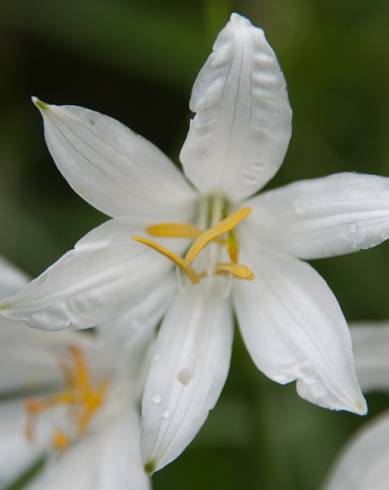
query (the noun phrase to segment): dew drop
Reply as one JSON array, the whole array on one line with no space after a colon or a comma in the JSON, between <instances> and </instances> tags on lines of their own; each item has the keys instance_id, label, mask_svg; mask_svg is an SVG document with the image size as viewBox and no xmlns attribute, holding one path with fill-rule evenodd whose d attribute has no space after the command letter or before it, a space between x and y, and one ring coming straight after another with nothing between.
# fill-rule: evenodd
<instances>
[{"instance_id":1,"label":"dew drop","mask_svg":"<svg viewBox=\"0 0 389 490\"><path fill-rule=\"evenodd\" d=\"M152 400L155 404L159 405L162 401L162 397L160 395L156 394L152 396Z\"/></svg>"},{"instance_id":2,"label":"dew drop","mask_svg":"<svg viewBox=\"0 0 389 490\"><path fill-rule=\"evenodd\" d=\"M294 204L293 208L294 208L295 213L298 215L303 215L305 214L305 210L304 207L305 203L301 200L297 200Z\"/></svg>"},{"instance_id":3,"label":"dew drop","mask_svg":"<svg viewBox=\"0 0 389 490\"><path fill-rule=\"evenodd\" d=\"M165 419L166 419L170 416L170 412L167 410L166 410L162 413L162 417Z\"/></svg>"},{"instance_id":4,"label":"dew drop","mask_svg":"<svg viewBox=\"0 0 389 490\"><path fill-rule=\"evenodd\" d=\"M192 375L191 371L187 368L184 368L180 370L177 377L180 382L184 385L187 385L191 380L193 376Z\"/></svg>"}]
</instances>

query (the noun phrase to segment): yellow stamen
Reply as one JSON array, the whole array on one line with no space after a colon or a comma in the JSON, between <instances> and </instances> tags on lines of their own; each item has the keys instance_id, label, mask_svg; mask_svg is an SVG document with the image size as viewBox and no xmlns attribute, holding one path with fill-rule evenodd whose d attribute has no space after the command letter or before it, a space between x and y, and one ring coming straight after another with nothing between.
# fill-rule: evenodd
<instances>
[{"instance_id":1,"label":"yellow stamen","mask_svg":"<svg viewBox=\"0 0 389 490\"><path fill-rule=\"evenodd\" d=\"M56 430L53 435L53 443L57 450L63 450L70 446L71 441L69 437L63 432L59 430Z\"/></svg>"},{"instance_id":2,"label":"yellow stamen","mask_svg":"<svg viewBox=\"0 0 389 490\"><path fill-rule=\"evenodd\" d=\"M84 433L88 428L90 422L95 413L103 404L105 400L108 387L109 387L109 380L107 379L101 382L94 391L90 392L84 401L84 412L80 416L78 420L78 425L77 429L79 434Z\"/></svg>"},{"instance_id":3,"label":"yellow stamen","mask_svg":"<svg viewBox=\"0 0 389 490\"><path fill-rule=\"evenodd\" d=\"M34 438L35 422L35 418L38 414L51 408L60 405L71 406L78 435L80 435L85 432L97 410L102 406L105 400L109 382L108 380L104 380L96 386L94 386L89 372L87 363L82 351L77 345L70 345L68 349L73 361L73 367L63 363L61 367L64 373L69 388L62 392L48 397L44 399L39 399L31 398L26 400L25 407L27 413L26 438L33 443ZM56 430L53 435L53 443L56 448L60 449L64 449L71 443L71 439L62 431Z\"/></svg>"},{"instance_id":4,"label":"yellow stamen","mask_svg":"<svg viewBox=\"0 0 389 490\"><path fill-rule=\"evenodd\" d=\"M216 268L216 273L218 274L231 273L235 277L239 279L247 280L251 280L255 279L255 276L248 266L230 263L219 263Z\"/></svg>"},{"instance_id":5,"label":"yellow stamen","mask_svg":"<svg viewBox=\"0 0 389 490\"><path fill-rule=\"evenodd\" d=\"M146 245L160 253L165 256L169 259L182 270L186 273L193 284L199 283L199 279L196 273L185 260L173 252L169 250L155 242L151 240L141 236L133 236L132 239L138 242Z\"/></svg>"},{"instance_id":6,"label":"yellow stamen","mask_svg":"<svg viewBox=\"0 0 389 490\"><path fill-rule=\"evenodd\" d=\"M78 346L74 345L70 345L68 349L70 353L73 358L75 368L74 372L74 376L71 376L71 386L73 386L75 390L79 390L79 392L85 400L91 394L93 394L93 388L90 377L87 365L86 360L81 350Z\"/></svg>"},{"instance_id":7,"label":"yellow stamen","mask_svg":"<svg viewBox=\"0 0 389 490\"><path fill-rule=\"evenodd\" d=\"M185 257L185 261L188 265L192 263L197 256L204 248L208 244L222 235L228 232L238 225L243 220L248 217L252 210L248 207L245 207L238 210L214 226L205 231L197 238L189 249Z\"/></svg>"},{"instance_id":8,"label":"yellow stamen","mask_svg":"<svg viewBox=\"0 0 389 490\"><path fill-rule=\"evenodd\" d=\"M189 224L175 223L163 223L159 224L151 225L146 228L146 231L149 235L157 237L178 238L196 238L201 235L202 232L203 231L193 225Z\"/></svg>"}]
</instances>

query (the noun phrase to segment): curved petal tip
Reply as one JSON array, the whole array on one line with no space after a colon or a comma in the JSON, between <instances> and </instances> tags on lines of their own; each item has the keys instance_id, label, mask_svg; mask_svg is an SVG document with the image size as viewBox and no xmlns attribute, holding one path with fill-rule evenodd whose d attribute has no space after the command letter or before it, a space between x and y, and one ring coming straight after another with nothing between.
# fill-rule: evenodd
<instances>
[{"instance_id":1,"label":"curved petal tip","mask_svg":"<svg viewBox=\"0 0 389 490\"><path fill-rule=\"evenodd\" d=\"M367 415L368 409L366 401L363 397L361 399L355 402L355 408L354 412L358 415Z\"/></svg>"},{"instance_id":2,"label":"curved petal tip","mask_svg":"<svg viewBox=\"0 0 389 490\"><path fill-rule=\"evenodd\" d=\"M49 105L41 100L34 96L32 96L31 99L33 103L40 111L44 111L49 109Z\"/></svg>"},{"instance_id":3,"label":"curved petal tip","mask_svg":"<svg viewBox=\"0 0 389 490\"><path fill-rule=\"evenodd\" d=\"M151 475L156 471L157 467L157 465L155 461L153 460L149 460L151 461L146 462L144 466L144 470L147 475Z\"/></svg>"}]
</instances>

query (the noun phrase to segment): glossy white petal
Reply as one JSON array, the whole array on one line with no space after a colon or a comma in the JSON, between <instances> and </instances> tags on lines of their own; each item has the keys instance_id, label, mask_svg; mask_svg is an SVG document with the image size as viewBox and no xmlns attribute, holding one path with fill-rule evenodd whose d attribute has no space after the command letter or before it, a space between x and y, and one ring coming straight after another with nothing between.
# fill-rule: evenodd
<instances>
[{"instance_id":1,"label":"glossy white petal","mask_svg":"<svg viewBox=\"0 0 389 490\"><path fill-rule=\"evenodd\" d=\"M334 467L322 490L387 490L389 487L389 474L388 470L389 466L389 413L386 414L363 426L346 446L336 462Z\"/></svg>"},{"instance_id":2,"label":"glossy white petal","mask_svg":"<svg viewBox=\"0 0 389 490\"><path fill-rule=\"evenodd\" d=\"M224 385L229 370L233 331L230 302L222 298L223 290L222 281L206 280L199 285L186 287L177 297L168 312L161 326L142 402L142 453L146 469L150 472L160 469L173 460L182 452L195 436L207 418L209 410L213 408Z\"/></svg>"},{"instance_id":3,"label":"glossy white petal","mask_svg":"<svg viewBox=\"0 0 389 490\"><path fill-rule=\"evenodd\" d=\"M28 280L27 276L4 258L0 256L0 298L7 296L16 292L27 284Z\"/></svg>"},{"instance_id":4,"label":"glossy white petal","mask_svg":"<svg viewBox=\"0 0 389 490\"><path fill-rule=\"evenodd\" d=\"M34 99L35 103L40 110L44 120L46 142L57 167L74 190L88 202L101 211L113 217L121 217L140 218L148 223L156 221L183 220L191 210L191 203L193 192L181 174L162 152L149 142L116 120L93 111L75 106L62 106L48 105Z\"/></svg>"},{"instance_id":5,"label":"glossy white petal","mask_svg":"<svg viewBox=\"0 0 389 490\"><path fill-rule=\"evenodd\" d=\"M363 391L366 392L374 390L378 390L389 391L389 323L372 323L364 323L352 324L350 329L353 345L356 369L358 378Z\"/></svg>"},{"instance_id":6,"label":"glossy white petal","mask_svg":"<svg viewBox=\"0 0 389 490\"><path fill-rule=\"evenodd\" d=\"M63 453L60 458L55 459L47 465L42 474L37 477L26 489L31 490L118 490L149 490L150 482L143 470L139 447L139 418L134 408L129 408L128 413L109 421L106 425L94 433L84 438L77 444Z\"/></svg>"},{"instance_id":7,"label":"glossy white petal","mask_svg":"<svg viewBox=\"0 0 389 490\"><path fill-rule=\"evenodd\" d=\"M291 113L284 79L275 54L266 40L262 30L253 26L247 19L236 14L232 14L231 18L216 40L212 53L201 70L194 85L189 108L196 114L191 123L188 135L180 155L186 175L200 191L205 193L215 191L224 192L231 199L238 200L252 194L269 181L277 171L283 160L291 134Z\"/></svg>"},{"instance_id":8,"label":"glossy white petal","mask_svg":"<svg viewBox=\"0 0 389 490\"><path fill-rule=\"evenodd\" d=\"M372 247L389 238L389 178L372 175L349 173L340 173L318 179L299 181L278 189L261 194L246 203L255 210L249 219L256 228L263 242L300 258L308 259L334 256Z\"/></svg>"},{"instance_id":9,"label":"glossy white petal","mask_svg":"<svg viewBox=\"0 0 389 490\"><path fill-rule=\"evenodd\" d=\"M146 297L149 290L156 283L163 281L171 266L168 260L146 247L130 239L134 231L125 224L112 220L93 230L77 243L75 247L16 295L6 299L0 305L0 312L14 319L26 322L34 327L50 330L56 330L66 328L85 328L111 321L123 311L136 306Z\"/></svg>"},{"instance_id":10,"label":"glossy white petal","mask_svg":"<svg viewBox=\"0 0 389 490\"><path fill-rule=\"evenodd\" d=\"M24 409L24 401L21 399L17 401L2 401L0 404L0 487L2 488L13 481L40 457L48 440L48 427L43 427L42 423L44 419L40 420L40 429L34 444L29 443L25 436L26 419Z\"/></svg>"},{"instance_id":11,"label":"glossy white petal","mask_svg":"<svg viewBox=\"0 0 389 490\"><path fill-rule=\"evenodd\" d=\"M349 330L337 301L326 283L311 266L294 258L263 250L251 243L242 250L241 261L252 268L256 276L254 281L235 281L233 288L234 301L240 326L245 343L257 367L273 380L282 384L297 380L297 391L301 397L320 406L336 410L347 410L361 414L366 413L366 403L361 393L355 373Z\"/></svg>"}]
</instances>

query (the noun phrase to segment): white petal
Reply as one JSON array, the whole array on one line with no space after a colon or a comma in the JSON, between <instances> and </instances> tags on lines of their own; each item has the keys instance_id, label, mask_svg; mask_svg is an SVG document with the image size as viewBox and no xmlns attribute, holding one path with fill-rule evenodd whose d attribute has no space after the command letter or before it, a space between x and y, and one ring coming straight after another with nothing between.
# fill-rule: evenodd
<instances>
[{"instance_id":1,"label":"white petal","mask_svg":"<svg viewBox=\"0 0 389 490\"><path fill-rule=\"evenodd\" d=\"M129 408L128 413L110 421L98 431L84 438L77 444L63 453L60 457L48 464L42 473L28 486L28 490L46 490L50 489L63 490L149 490L150 482L143 470L139 447L139 418L134 409Z\"/></svg>"},{"instance_id":2,"label":"white petal","mask_svg":"<svg viewBox=\"0 0 389 490\"><path fill-rule=\"evenodd\" d=\"M380 243L389 237L389 178L372 175L349 173L340 173L318 179L299 181L278 189L264 193L247 202L247 205L253 207L254 211L249 219L256 227L258 235L270 245L300 258L308 259L326 257L348 253L361 249L367 249Z\"/></svg>"},{"instance_id":3,"label":"white petal","mask_svg":"<svg viewBox=\"0 0 389 490\"><path fill-rule=\"evenodd\" d=\"M352 324L350 329L353 345L356 369L358 378L363 391L366 392L374 390L378 390L389 391L389 324L386 322L381 324L372 322L368 323Z\"/></svg>"},{"instance_id":4,"label":"white petal","mask_svg":"<svg viewBox=\"0 0 389 490\"><path fill-rule=\"evenodd\" d=\"M48 439L48 433L47 428L40 430L38 434L40 437L35 440L34 444L29 443L25 436L26 419L23 400L15 401L3 401L0 404L0 484L1 488L15 480L20 474L28 469L42 454ZM39 428L42 429L42 423Z\"/></svg>"},{"instance_id":5,"label":"white petal","mask_svg":"<svg viewBox=\"0 0 389 490\"><path fill-rule=\"evenodd\" d=\"M187 176L199 190L205 193L214 191L225 192L232 200L238 200L252 194L269 181L277 171L283 160L291 134L291 111L286 90L286 85L275 54L266 40L262 30L253 26L247 19L236 14L232 14L230 21L220 33L215 43L212 53L201 70L194 85L189 108L196 114L191 123L188 135L180 155Z\"/></svg>"},{"instance_id":6,"label":"white petal","mask_svg":"<svg viewBox=\"0 0 389 490\"><path fill-rule=\"evenodd\" d=\"M148 223L173 220L184 220L191 211L191 203L194 194L178 170L159 149L116 120L93 111L75 106L50 106L34 99L44 118L45 136L48 147L58 168L74 190L88 202L101 211L113 217L126 217L146 219Z\"/></svg>"},{"instance_id":7,"label":"white petal","mask_svg":"<svg viewBox=\"0 0 389 490\"><path fill-rule=\"evenodd\" d=\"M233 332L230 303L222 297L222 284L217 281L205 280L202 284L185 288L177 297L162 323L144 393L142 405L142 452L146 470L151 472L161 468L173 460L182 452L195 436L207 418L209 410L213 408L225 383L230 363L232 336Z\"/></svg>"},{"instance_id":8,"label":"white petal","mask_svg":"<svg viewBox=\"0 0 389 490\"><path fill-rule=\"evenodd\" d=\"M4 258L0 256L0 298L1 298L14 293L26 285L28 281L28 279L26 275L10 263Z\"/></svg>"},{"instance_id":9,"label":"white petal","mask_svg":"<svg viewBox=\"0 0 389 490\"><path fill-rule=\"evenodd\" d=\"M233 295L242 334L246 345L257 367L270 378L282 384L297 380L297 391L301 397L320 406L337 410L347 410L361 414L366 413L366 403L361 393L355 373L349 330L337 301L326 283L315 270L305 263L289 257L266 250L254 249L252 243L242 249L242 262L250 266L256 275L255 281L235 281Z\"/></svg>"},{"instance_id":10,"label":"white petal","mask_svg":"<svg viewBox=\"0 0 389 490\"><path fill-rule=\"evenodd\" d=\"M101 335L112 336L112 328L115 332L115 336L119 338L121 342L131 345L135 342L139 341L142 336L149 336L151 330L157 326L173 298L176 288L177 279L174 270L170 274L166 275L163 282L157 285L139 305L119 317L113 324L107 327L103 326L101 329Z\"/></svg>"},{"instance_id":11,"label":"white petal","mask_svg":"<svg viewBox=\"0 0 389 490\"><path fill-rule=\"evenodd\" d=\"M358 431L342 452L324 486L322 490L387 490L389 487L389 475L388 471L389 463L389 413L386 413L368 424L364 425L362 429Z\"/></svg>"},{"instance_id":12,"label":"white petal","mask_svg":"<svg viewBox=\"0 0 389 490\"><path fill-rule=\"evenodd\" d=\"M0 395L16 393L17 392L47 389L64 382L63 373L59 366L59 362L67 355L69 345L76 344L80 346L86 354L96 354L98 347L96 338L76 332L67 331L52 333L29 328L25 325L0 317L0 356L2 369L0 369ZM104 366L102 356L93 355L93 368L101 370Z\"/></svg>"},{"instance_id":13,"label":"white petal","mask_svg":"<svg viewBox=\"0 0 389 490\"><path fill-rule=\"evenodd\" d=\"M133 232L129 226L119 222L112 220L93 230L77 243L75 247L15 296L5 299L0 305L1 313L17 320L26 322L34 327L50 330L56 330L66 328L85 328L111 321L121 312L135 306L141 302L155 283L162 282L171 267L168 260L147 247L130 240Z\"/></svg>"}]
</instances>

